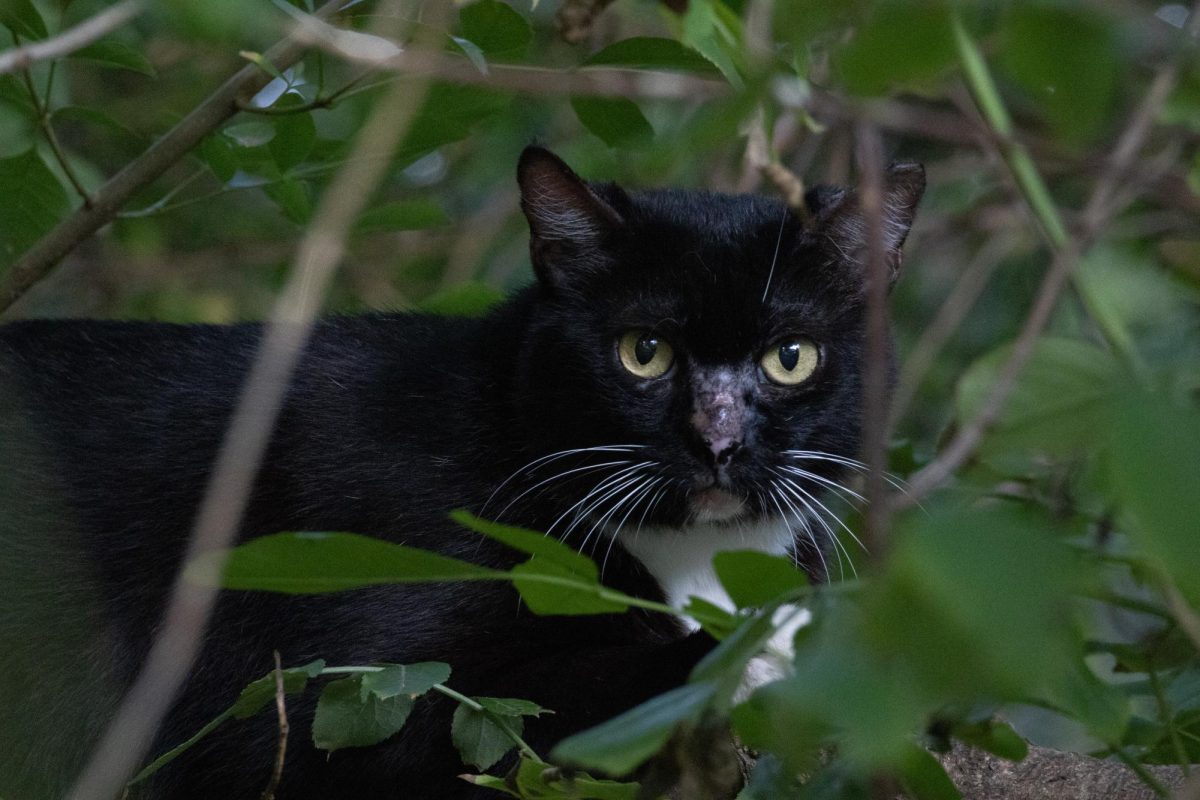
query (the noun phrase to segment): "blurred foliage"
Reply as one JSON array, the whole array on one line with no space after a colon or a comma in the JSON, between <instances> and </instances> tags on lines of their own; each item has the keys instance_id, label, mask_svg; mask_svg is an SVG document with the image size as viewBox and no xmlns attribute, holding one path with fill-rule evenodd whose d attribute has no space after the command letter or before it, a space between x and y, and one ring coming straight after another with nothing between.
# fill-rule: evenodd
<instances>
[{"instance_id":1,"label":"blurred foliage","mask_svg":"<svg viewBox=\"0 0 1200 800\"><path fill-rule=\"evenodd\" d=\"M1139 1L1035 0L995 4L964 0L788 1L691 0L683 14L646 0L620 0L599 16L578 45L562 41L553 23L560 2L477 0L458 6L440 40L481 76L470 84L435 83L354 234L327 310L421 307L445 313L481 313L505 290L529 281L526 235L513 180L517 153L532 140L552 146L584 176L636 186L677 185L728 191L773 191L744 160L746 130L765 118L774 154L810 184L852 182L855 119L872 119L885 130L888 155L925 163L930 185L891 304L901 357L921 352L930 369L901 375L913 392L898 426L893 468L902 478L934 458L942 441L983 407L1050 259L1020 182L1015 183L965 89L956 31L979 45L1002 102L1068 228L1072 228L1126 123L1163 62L1181 59L1180 76L1134 169L1118 186L1137 199L1104 225L992 431L949 488L898 518L891 551L858 580L810 591L780 567L732 557L719 565L720 578L744 607L735 619L715 609L692 608L724 643L686 686L560 747L555 755L585 767L623 771L653 755L678 725L693 726L706 714L728 716L744 741L764 751L745 797L867 797L873 777L888 771L914 797L957 796L923 746L943 748L953 739L1014 759L1024 756L1024 740L1149 763L1194 762L1200 754L1200 642L1183 634L1200 607L1200 61L1182 32L1187 8ZM151 186L12 310L18 316L103 316L222 322L265 315L316 202L391 76L312 51ZM73 183L90 194L245 62L240 53L262 53L290 23L281 1L170 0L73 56L0 78L0 270L84 201ZM611 611L627 602L598 588L594 564L545 552L509 576L537 610L564 613ZM814 621L797 636L796 673L735 704L729 682L772 631L770 613L785 601L807 603ZM380 735L356 728L363 703L387 704L398 727L410 701L371 689L363 676L326 684L321 741L347 747ZM97 0L2 0L0 47L45 38L101 10ZM517 797L627 797L627 787L585 778L573 782L528 756L508 779L475 779ZM603 97L549 92L541 71L586 70L590 64L653 73L654 96ZM482 698L455 722L487 744L468 758L484 770L515 742L496 738L499 717L515 726L530 709L482 710ZM363 563L400 565L388 580L429 579L428 562L399 551ZM371 20L371 3L350 3L335 24L360 30ZM524 67L522 91L488 84L505 64ZM269 558L271 569L306 569L306 553L289 545L296 560ZM959 322L938 336L933 321L948 313ZM270 587L270 569L238 584ZM301 684L321 669L292 669ZM957 291L974 274L977 291ZM329 570L328 552L310 566Z\"/></svg>"}]
</instances>

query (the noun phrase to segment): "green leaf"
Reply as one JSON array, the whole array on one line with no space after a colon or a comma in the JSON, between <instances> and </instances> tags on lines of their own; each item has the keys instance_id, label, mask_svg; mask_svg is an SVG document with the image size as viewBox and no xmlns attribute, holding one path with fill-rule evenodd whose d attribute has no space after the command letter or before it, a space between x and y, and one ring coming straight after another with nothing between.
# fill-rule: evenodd
<instances>
[{"instance_id":1,"label":"green leaf","mask_svg":"<svg viewBox=\"0 0 1200 800\"><path fill-rule=\"evenodd\" d=\"M1095 434L1105 429L1108 400L1117 389L1131 381L1113 355L1081 340L1048 337L1039 340L1031 357L984 444L986 453L999 453L1016 448L1055 453L1068 453L1096 446L1101 441ZM985 402L1013 349L1005 345L975 362L960 380L957 388L956 403L960 420L972 419Z\"/></svg>"},{"instance_id":2,"label":"green leaf","mask_svg":"<svg viewBox=\"0 0 1200 800\"><path fill-rule=\"evenodd\" d=\"M9 198L8 202L0 203L0 262L9 262L53 228L70 209L67 193L34 149L7 159L0 159L0 197ZM20 198L16 203L12 198Z\"/></svg>"},{"instance_id":3,"label":"green leaf","mask_svg":"<svg viewBox=\"0 0 1200 800\"><path fill-rule=\"evenodd\" d=\"M119 137L125 138L141 144L144 140L141 134L131 129L108 114L97 109L72 105L66 105L55 108L51 113L55 122L68 120L98 126Z\"/></svg>"},{"instance_id":4,"label":"green leaf","mask_svg":"<svg viewBox=\"0 0 1200 800\"><path fill-rule=\"evenodd\" d=\"M541 533L480 518L463 509L451 511L449 516L454 521L467 528L529 555L542 558L565 567L571 572L591 580L598 580L598 569L591 559L554 538Z\"/></svg>"},{"instance_id":5,"label":"green leaf","mask_svg":"<svg viewBox=\"0 0 1200 800\"><path fill-rule=\"evenodd\" d=\"M257 713L275 698L277 689L275 672L273 671L245 686L229 712L234 718L245 719ZM297 694L303 692L307 685L308 680L319 675L326 664L321 658L301 666L282 670L282 674L285 694Z\"/></svg>"},{"instance_id":6,"label":"green leaf","mask_svg":"<svg viewBox=\"0 0 1200 800\"><path fill-rule=\"evenodd\" d=\"M224 576L219 578L219 585L231 589L252 589L289 593L323 593L383 584L436 582L503 578L505 573L419 549L349 533L281 533L254 539L229 551ZM187 578L203 584L215 582L212 557L201 556L186 567Z\"/></svg>"},{"instance_id":7,"label":"green leaf","mask_svg":"<svg viewBox=\"0 0 1200 800\"><path fill-rule=\"evenodd\" d=\"M739 608L763 606L785 594L804 589L808 584L806 576L796 568L789 557L771 555L757 551L724 551L716 554L713 560L714 569L719 581Z\"/></svg>"},{"instance_id":8,"label":"green leaf","mask_svg":"<svg viewBox=\"0 0 1200 800\"><path fill-rule=\"evenodd\" d=\"M511 571L513 585L517 589L525 603L534 613L548 615L586 615L624 612L629 608L625 602L604 596L606 591L595 577L589 578L557 562L535 557L526 562L515 566Z\"/></svg>"},{"instance_id":9,"label":"green leaf","mask_svg":"<svg viewBox=\"0 0 1200 800\"><path fill-rule=\"evenodd\" d=\"M1121 65L1118 55L1122 50L1115 37L1114 26L1105 16L1084 8L1052 3L1018 3L1007 5L1002 27L1003 35L996 50L1002 67L1035 101L1059 136L1071 142L1083 142L1093 138L1102 131L1108 117L1118 106L1115 102Z\"/></svg>"},{"instance_id":10,"label":"green leaf","mask_svg":"<svg viewBox=\"0 0 1200 800\"><path fill-rule=\"evenodd\" d=\"M720 0L690 0L683 18L681 39L684 44L694 49L716 66L733 87L740 90L744 88L743 74L746 70L742 24L740 17Z\"/></svg>"},{"instance_id":11,"label":"green leaf","mask_svg":"<svg viewBox=\"0 0 1200 800\"><path fill-rule=\"evenodd\" d=\"M453 716L451 731L451 738L463 761L482 771L491 767L517 745L515 741L485 713L460 703ZM523 720L518 716L505 719L505 723L515 736L520 736L523 730Z\"/></svg>"},{"instance_id":12,"label":"green leaf","mask_svg":"<svg viewBox=\"0 0 1200 800\"><path fill-rule=\"evenodd\" d=\"M355 232L360 234L382 232L390 232L427 229L448 224L450 220L443 208L431 200L418 199L392 202L374 206L361 214L355 225Z\"/></svg>"},{"instance_id":13,"label":"green leaf","mask_svg":"<svg viewBox=\"0 0 1200 800\"><path fill-rule=\"evenodd\" d=\"M627 98L615 97L608 98L600 97L572 96L570 103L581 123L610 147L625 149L634 149L648 144L654 138L654 131L636 104Z\"/></svg>"},{"instance_id":14,"label":"green leaf","mask_svg":"<svg viewBox=\"0 0 1200 800\"><path fill-rule=\"evenodd\" d=\"M290 178L284 179L263 185L263 191L277 204L281 211L288 220L298 225L303 225L307 223L312 213L312 200L309 193L307 182Z\"/></svg>"},{"instance_id":15,"label":"green leaf","mask_svg":"<svg viewBox=\"0 0 1200 800\"><path fill-rule=\"evenodd\" d=\"M419 305L419 309L424 312L449 316L482 317L506 299L506 294L487 284L479 282L468 282L441 290L426 298Z\"/></svg>"},{"instance_id":16,"label":"green leaf","mask_svg":"<svg viewBox=\"0 0 1200 800\"><path fill-rule=\"evenodd\" d=\"M937 77L953 65L956 57L949 9L944 2L903 2L891 0L876 5L867 21L859 27L849 45L840 51L835 58L835 66L848 90L859 95L878 95L897 87L919 86Z\"/></svg>"},{"instance_id":17,"label":"green leaf","mask_svg":"<svg viewBox=\"0 0 1200 800\"><path fill-rule=\"evenodd\" d=\"M238 161L233 142L220 132L215 132L203 140L197 151L199 157L222 183L227 183L238 170Z\"/></svg>"},{"instance_id":18,"label":"green leaf","mask_svg":"<svg viewBox=\"0 0 1200 800\"><path fill-rule=\"evenodd\" d=\"M721 74L715 65L699 53L675 40L655 37L632 37L614 43L594 54L583 62L583 66L620 66L638 69L680 71L713 76Z\"/></svg>"},{"instance_id":19,"label":"green leaf","mask_svg":"<svg viewBox=\"0 0 1200 800\"><path fill-rule=\"evenodd\" d=\"M951 732L952 736L969 745L1014 762L1023 760L1028 753L1028 744L1011 726L998 720L987 720L977 723L960 723L955 725Z\"/></svg>"},{"instance_id":20,"label":"green leaf","mask_svg":"<svg viewBox=\"0 0 1200 800\"><path fill-rule=\"evenodd\" d=\"M121 41L109 39L96 42L70 54L69 58L91 61L104 66L132 71L151 77L156 77L157 73L151 64L139 50Z\"/></svg>"},{"instance_id":21,"label":"green leaf","mask_svg":"<svg viewBox=\"0 0 1200 800\"><path fill-rule=\"evenodd\" d=\"M11 30L23 37L33 39L45 39L48 35L48 31L40 13L30 0L0 0L0 23Z\"/></svg>"},{"instance_id":22,"label":"green leaf","mask_svg":"<svg viewBox=\"0 0 1200 800\"><path fill-rule=\"evenodd\" d=\"M523 756L517 766L515 778L517 796L542 800L637 800L639 784L595 779L585 773L571 771L565 774L563 770L541 761Z\"/></svg>"},{"instance_id":23,"label":"green leaf","mask_svg":"<svg viewBox=\"0 0 1200 800\"><path fill-rule=\"evenodd\" d=\"M474 785L490 789L504 793L511 797L520 798L521 796L518 792L509 787L505 779L485 774L479 774L477 775L460 775L458 777Z\"/></svg>"},{"instance_id":24,"label":"green leaf","mask_svg":"<svg viewBox=\"0 0 1200 800\"><path fill-rule=\"evenodd\" d=\"M505 3L494 0L479 0L460 9L460 20L464 37L476 45L488 56L493 58L500 57L518 59L524 57L534 33L526 19Z\"/></svg>"},{"instance_id":25,"label":"green leaf","mask_svg":"<svg viewBox=\"0 0 1200 800\"><path fill-rule=\"evenodd\" d=\"M466 138L478 124L491 118L510 105L512 95L489 88L441 83L434 83L429 89L421 110L415 118L394 159L398 165L405 165L446 144Z\"/></svg>"},{"instance_id":26,"label":"green leaf","mask_svg":"<svg viewBox=\"0 0 1200 800\"><path fill-rule=\"evenodd\" d=\"M1156 561L1193 603L1200 602L1200 546L1196 543L1200 525L1200 409L1173 404L1169 399L1155 395L1135 393L1115 401L1112 418L1112 453L1109 467L1116 492L1133 524L1130 533L1140 548Z\"/></svg>"},{"instance_id":27,"label":"green leaf","mask_svg":"<svg viewBox=\"0 0 1200 800\"><path fill-rule=\"evenodd\" d=\"M399 731L407 719L413 707L413 699L405 694L384 698L362 689L361 676L352 676L330 682L321 693L312 725L313 744L320 749L331 751L348 747L369 746L383 741Z\"/></svg>"},{"instance_id":28,"label":"green leaf","mask_svg":"<svg viewBox=\"0 0 1200 800\"><path fill-rule=\"evenodd\" d=\"M461 37L453 36L449 36L452 42L471 62L481 74L488 75L489 71L487 59L482 49L472 42Z\"/></svg>"},{"instance_id":29,"label":"green leaf","mask_svg":"<svg viewBox=\"0 0 1200 800\"><path fill-rule=\"evenodd\" d=\"M223 129L222 133L240 147L250 148L259 147L270 142L276 136L276 128L268 122L260 120L253 120L232 124Z\"/></svg>"},{"instance_id":30,"label":"green leaf","mask_svg":"<svg viewBox=\"0 0 1200 800\"><path fill-rule=\"evenodd\" d=\"M944 767L927 750L910 744L898 768L900 781L906 792L906 796L919 800L962 800L962 795L947 774Z\"/></svg>"},{"instance_id":31,"label":"green leaf","mask_svg":"<svg viewBox=\"0 0 1200 800\"><path fill-rule=\"evenodd\" d=\"M267 145L276 164L282 172L303 162L311 151L316 140L316 128L311 112L298 112L280 116L274 118L275 133ZM304 100L294 93L286 93L271 107L281 109L304 105Z\"/></svg>"},{"instance_id":32,"label":"green leaf","mask_svg":"<svg viewBox=\"0 0 1200 800\"><path fill-rule=\"evenodd\" d=\"M436 684L444 684L452 674L449 665L442 662L420 662L406 665L386 664L381 671L364 673L361 679L361 697L365 702L367 694L374 694L378 699L385 700L402 694L414 699L425 693Z\"/></svg>"},{"instance_id":33,"label":"green leaf","mask_svg":"<svg viewBox=\"0 0 1200 800\"><path fill-rule=\"evenodd\" d=\"M688 684L662 694L600 725L565 739L554 748L551 758L557 762L599 769L606 773L617 775L628 774L658 751L679 723L696 722L718 688L712 681Z\"/></svg>"},{"instance_id":34,"label":"green leaf","mask_svg":"<svg viewBox=\"0 0 1200 800\"><path fill-rule=\"evenodd\" d=\"M703 598L691 596L681 611L699 622L703 630L719 641L731 634L737 627L740 621L736 616L729 611Z\"/></svg>"},{"instance_id":35,"label":"green leaf","mask_svg":"<svg viewBox=\"0 0 1200 800\"><path fill-rule=\"evenodd\" d=\"M527 700L510 698L474 697L474 699L488 711L502 717L539 716L544 713L551 713L538 705Z\"/></svg>"}]
</instances>

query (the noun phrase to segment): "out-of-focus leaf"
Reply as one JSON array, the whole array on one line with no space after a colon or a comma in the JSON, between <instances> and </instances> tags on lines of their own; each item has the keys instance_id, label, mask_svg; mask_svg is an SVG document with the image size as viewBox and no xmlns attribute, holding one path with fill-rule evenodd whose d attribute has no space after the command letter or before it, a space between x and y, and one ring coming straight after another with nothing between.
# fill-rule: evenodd
<instances>
[{"instance_id":1,"label":"out-of-focus leaf","mask_svg":"<svg viewBox=\"0 0 1200 800\"><path fill-rule=\"evenodd\" d=\"M10 198L8 202L0 203L0 263L10 262L47 232L68 212L70 207L67 195L61 184L34 149L9 159L0 159L0 197Z\"/></svg>"},{"instance_id":2,"label":"out-of-focus leaf","mask_svg":"<svg viewBox=\"0 0 1200 800\"><path fill-rule=\"evenodd\" d=\"M199 157L222 183L227 183L234 177L238 168L238 162L234 144L220 132L215 132L203 140L197 151Z\"/></svg>"},{"instance_id":3,"label":"out-of-focus leaf","mask_svg":"<svg viewBox=\"0 0 1200 800\"><path fill-rule=\"evenodd\" d=\"M482 49L472 42L464 38L455 36L449 37L453 43L471 62L482 75L489 75L489 69L486 56Z\"/></svg>"},{"instance_id":4,"label":"out-of-focus leaf","mask_svg":"<svg viewBox=\"0 0 1200 800\"><path fill-rule=\"evenodd\" d=\"M451 316L480 317L485 315L504 300L507 295L492 286L478 282L468 282L439 291L422 301L419 306L420 310L430 313Z\"/></svg>"},{"instance_id":5,"label":"out-of-focus leaf","mask_svg":"<svg viewBox=\"0 0 1200 800\"><path fill-rule=\"evenodd\" d=\"M837 53L835 65L847 89L857 94L868 95L880 94L894 87L921 86L945 72L955 61L955 51L949 9L944 2L902 2L898 0L889 0L875 7L865 23L858 29L849 45Z\"/></svg>"},{"instance_id":6,"label":"out-of-focus leaf","mask_svg":"<svg viewBox=\"0 0 1200 800\"><path fill-rule=\"evenodd\" d=\"M902 758L898 767L900 782L906 791L906 795L917 800L961 800L962 795L946 773L945 769L928 751L911 744Z\"/></svg>"},{"instance_id":7,"label":"out-of-focus leaf","mask_svg":"<svg viewBox=\"0 0 1200 800\"><path fill-rule=\"evenodd\" d=\"M221 132L239 146L247 148L259 147L268 143L276 136L276 128L268 122L261 120L252 120L236 123L228 126Z\"/></svg>"},{"instance_id":8,"label":"out-of-focus leaf","mask_svg":"<svg viewBox=\"0 0 1200 800\"><path fill-rule=\"evenodd\" d=\"M229 551L223 575L218 578L221 586L232 589L252 589L289 593L323 593L389 583L438 582L501 577L504 573L419 549L349 533L281 533L254 539ZM213 558L200 557L186 567L188 578L204 584L214 581Z\"/></svg>"},{"instance_id":9,"label":"out-of-focus leaf","mask_svg":"<svg viewBox=\"0 0 1200 800\"><path fill-rule=\"evenodd\" d=\"M638 795L639 784L595 779L585 773L571 772L564 775L564 771L544 762L523 757L517 768L515 783L520 797L550 800L634 800Z\"/></svg>"},{"instance_id":10,"label":"out-of-focus leaf","mask_svg":"<svg viewBox=\"0 0 1200 800\"><path fill-rule=\"evenodd\" d=\"M511 95L494 89L471 86L435 83L430 87L421 109L405 137L395 157L397 165L405 165L445 144L465 138L476 125L492 117L511 104Z\"/></svg>"},{"instance_id":11,"label":"out-of-focus leaf","mask_svg":"<svg viewBox=\"0 0 1200 800\"><path fill-rule=\"evenodd\" d=\"M316 140L316 128L311 112L298 112L280 116L274 118L275 133L267 145L275 162L282 172L305 161ZM273 107L279 110L304 105L304 100L294 93L287 93Z\"/></svg>"},{"instance_id":12,"label":"out-of-focus leaf","mask_svg":"<svg viewBox=\"0 0 1200 800\"><path fill-rule=\"evenodd\" d=\"M527 700L511 698L476 697L474 699L488 711L502 717L539 716L544 713L548 713L547 710Z\"/></svg>"},{"instance_id":13,"label":"out-of-focus leaf","mask_svg":"<svg viewBox=\"0 0 1200 800\"><path fill-rule=\"evenodd\" d=\"M265 193L275 201L286 218L297 225L303 225L307 223L312 213L312 202L306 182L290 178L286 178L263 186Z\"/></svg>"},{"instance_id":14,"label":"out-of-focus leaf","mask_svg":"<svg viewBox=\"0 0 1200 800\"><path fill-rule=\"evenodd\" d=\"M76 122L100 127L121 138L139 142L143 140L142 136L108 114L97 109L81 106L68 105L55 108L52 113L52 117L55 122L71 120Z\"/></svg>"},{"instance_id":15,"label":"out-of-focus leaf","mask_svg":"<svg viewBox=\"0 0 1200 800\"><path fill-rule=\"evenodd\" d=\"M524 56L533 37L533 32L525 18L504 2L497 0L477 0L461 9L460 14L463 36L476 45L490 58L519 58Z\"/></svg>"},{"instance_id":16,"label":"out-of-focus leaf","mask_svg":"<svg viewBox=\"0 0 1200 800\"><path fill-rule=\"evenodd\" d=\"M1156 395L1132 393L1114 403L1110 468L1116 491L1133 524L1131 534L1141 549L1154 559L1194 604L1200 602L1200 547L1197 543L1197 532L1200 528L1200 411L1193 407L1182 407Z\"/></svg>"},{"instance_id":17,"label":"out-of-focus leaf","mask_svg":"<svg viewBox=\"0 0 1200 800\"><path fill-rule=\"evenodd\" d=\"M397 201L374 206L362 213L355 225L355 232L361 234L368 233L418 230L441 226L449 223L449 218L442 207L430 200L420 199L416 200Z\"/></svg>"},{"instance_id":18,"label":"out-of-focus leaf","mask_svg":"<svg viewBox=\"0 0 1200 800\"><path fill-rule=\"evenodd\" d=\"M789 557L775 556L756 551L725 551L717 554L713 561L715 571L722 585L739 607L754 607L763 605L785 593L807 587L807 577L795 567Z\"/></svg>"},{"instance_id":19,"label":"out-of-focus leaf","mask_svg":"<svg viewBox=\"0 0 1200 800\"><path fill-rule=\"evenodd\" d=\"M633 37L618 41L591 56L584 62L584 66L594 66L609 65L651 70L668 70L713 75L720 74L716 66L701 54L672 39L649 37Z\"/></svg>"},{"instance_id":20,"label":"out-of-focus leaf","mask_svg":"<svg viewBox=\"0 0 1200 800\"><path fill-rule=\"evenodd\" d=\"M992 453L1021 448L1054 453L1065 453L1094 447L1102 443L1106 420L1108 398L1134 379L1124 373L1114 356L1084 341L1059 338L1043 338L1035 346L1035 350L984 444L984 452ZM961 379L957 387L956 402L959 418L965 420L974 416L990 394L1001 369L1011 354L1011 346L1005 346L985 356L975 363Z\"/></svg>"},{"instance_id":21,"label":"out-of-focus leaf","mask_svg":"<svg viewBox=\"0 0 1200 800\"><path fill-rule=\"evenodd\" d=\"M688 600L682 611L697 620L704 631L719 641L724 639L737 628L740 619L728 610L700 597L692 596Z\"/></svg>"},{"instance_id":22,"label":"out-of-focus leaf","mask_svg":"<svg viewBox=\"0 0 1200 800\"><path fill-rule=\"evenodd\" d=\"M1011 726L998 720L987 720L979 723L962 723L955 725L951 733L954 737L967 744L1012 761L1020 761L1028 754L1028 744Z\"/></svg>"},{"instance_id":23,"label":"out-of-focus leaf","mask_svg":"<svg viewBox=\"0 0 1200 800\"><path fill-rule=\"evenodd\" d=\"M656 752L679 724L696 721L716 690L715 683L704 682L688 684L660 695L600 725L565 739L553 749L552 758L557 762L599 769L607 773L617 775L628 774Z\"/></svg>"},{"instance_id":24,"label":"out-of-focus leaf","mask_svg":"<svg viewBox=\"0 0 1200 800\"><path fill-rule=\"evenodd\" d=\"M49 35L42 17L35 5L29 0L0 0L0 25L3 25L23 37L31 39L44 39Z\"/></svg>"},{"instance_id":25,"label":"out-of-focus leaf","mask_svg":"<svg viewBox=\"0 0 1200 800\"><path fill-rule=\"evenodd\" d=\"M1035 101L1059 136L1070 142L1084 142L1098 134L1113 109L1120 67L1118 55L1121 51L1111 20L1091 9L1048 2L1009 4L1002 26L1002 39L996 50L1002 67Z\"/></svg>"},{"instance_id":26,"label":"out-of-focus leaf","mask_svg":"<svg viewBox=\"0 0 1200 800\"><path fill-rule=\"evenodd\" d=\"M694 49L714 64L734 88L744 88L743 74L746 68L745 62L742 23L740 17L719 0L692 0L688 5L682 24L682 42Z\"/></svg>"},{"instance_id":27,"label":"out-of-focus leaf","mask_svg":"<svg viewBox=\"0 0 1200 800\"><path fill-rule=\"evenodd\" d=\"M436 684L446 683L451 673L450 665L440 662L421 662L412 664L386 664L379 672L362 673L360 686L364 702L368 692L383 700L400 695L406 695L412 699L423 694Z\"/></svg>"},{"instance_id":28,"label":"out-of-focus leaf","mask_svg":"<svg viewBox=\"0 0 1200 800\"><path fill-rule=\"evenodd\" d=\"M629 149L640 147L650 142L654 136L653 128L634 102L626 98L615 97L611 98L576 96L571 98L571 105L582 124L590 131L611 147Z\"/></svg>"},{"instance_id":29,"label":"out-of-focus leaf","mask_svg":"<svg viewBox=\"0 0 1200 800\"><path fill-rule=\"evenodd\" d=\"M109 39L96 42L72 53L69 58L91 61L104 66L128 70L155 78L157 74L151 64L139 50L118 40Z\"/></svg>"},{"instance_id":30,"label":"out-of-focus leaf","mask_svg":"<svg viewBox=\"0 0 1200 800\"><path fill-rule=\"evenodd\" d=\"M360 675L329 682L321 693L312 725L313 744L320 749L331 751L348 747L369 746L384 741L401 729L413 707L413 700L407 695L397 695L384 699L373 693L362 691Z\"/></svg>"}]
</instances>

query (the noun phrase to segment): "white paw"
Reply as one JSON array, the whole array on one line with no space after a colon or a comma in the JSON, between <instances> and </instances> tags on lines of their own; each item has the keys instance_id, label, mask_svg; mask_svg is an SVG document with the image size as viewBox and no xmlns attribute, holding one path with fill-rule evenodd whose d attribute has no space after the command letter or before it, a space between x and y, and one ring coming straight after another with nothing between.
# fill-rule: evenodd
<instances>
[{"instance_id":1,"label":"white paw","mask_svg":"<svg viewBox=\"0 0 1200 800\"><path fill-rule=\"evenodd\" d=\"M789 603L777 609L771 617L776 629L761 654L750 660L743 674L741 682L734 696L734 702L739 703L745 700L758 688L791 675L794 656L794 639L799 629L811 621L811 612L807 609Z\"/></svg>"}]
</instances>

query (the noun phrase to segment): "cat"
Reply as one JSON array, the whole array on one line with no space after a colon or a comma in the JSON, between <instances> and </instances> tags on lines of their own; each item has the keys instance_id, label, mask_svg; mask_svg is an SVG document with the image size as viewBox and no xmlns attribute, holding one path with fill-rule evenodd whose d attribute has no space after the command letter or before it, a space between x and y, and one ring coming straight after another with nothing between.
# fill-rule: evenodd
<instances>
[{"instance_id":1,"label":"cat","mask_svg":"<svg viewBox=\"0 0 1200 800\"><path fill-rule=\"evenodd\" d=\"M807 223L776 199L678 190L633 191L583 180L550 151L532 145L520 155L518 178L536 280L481 319L378 313L321 320L294 375L240 532L241 539L288 530L353 531L496 567L511 567L521 556L452 523L446 514L457 507L556 536L601 562L606 585L680 606L692 594L729 606L710 568L714 552L737 548L792 554L816 581L824 578L829 535L815 521L815 497L844 478L860 447L865 291L863 213L855 191L824 186L807 192ZM60 797L148 650L214 456L263 328L257 324L226 326L86 321L21 321L0 327L0 592L0 697L17 699L0 712L0 797ZM557 741L679 684L715 642L695 625L645 611L582 617L534 616L506 583L383 586L317 597L224 591L196 666L157 739L155 753L180 743L233 701L241 687L272 669L275 649L289 666L321 657L331 664L448 661L456 690L471 695L527 698L556 713L527 721L526 739L543 754ZM496 796L456 778L467 771L450 743L450 700L422 699L402 731L382 745L323 753L308 738L316 691L288 699L292 730L280 798L480 798ZM133 796L256 798L269 777L278 737L273 713L224 725ZM884 176L885 253L894 268L925 185L921 166L897 163Z\"/></svg>"}]
</instances>

